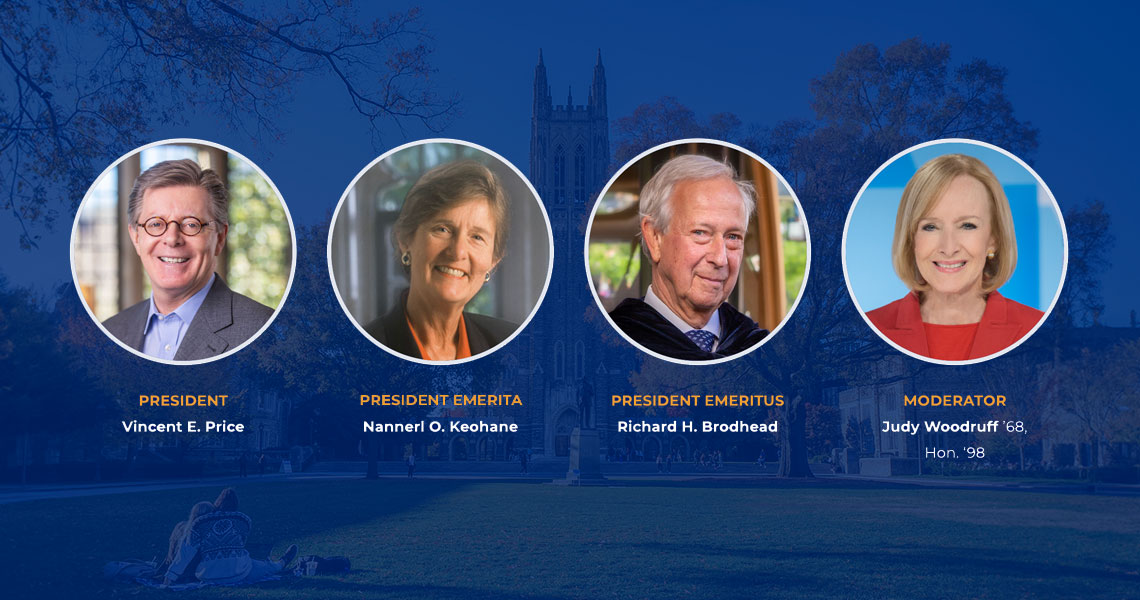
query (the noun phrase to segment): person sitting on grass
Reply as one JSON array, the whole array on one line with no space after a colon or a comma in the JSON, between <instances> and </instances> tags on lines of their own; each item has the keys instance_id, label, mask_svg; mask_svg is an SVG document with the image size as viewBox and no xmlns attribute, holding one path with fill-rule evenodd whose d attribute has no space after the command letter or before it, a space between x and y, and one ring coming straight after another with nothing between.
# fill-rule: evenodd
<instances>
[{"instance_id":1,"label":"person sitting on grass","mask_svg":"<svg viewBox=\"0 0 1140 600\"><path fill-rule=\"evenodd\" d=\"M226 488L214 503L202 502L195 505L187 522L180 523L182 534L176 542L172 539L172 556L162 581L166 586L197 581L220 584L253 583L273 578L284 571L296 556L298 549L294 543L278 560L259 560L251 558L245 548L251 525L249 516L237 511L237 494L232 488Z\"/></svg>"},{"instance_id":2,"label":"person sitting on grass","mask_svg":"<svg viewBox=\"0 0 1140 600\"><path fill-rule=\"evenodd\" d=\"M195 504L191 509L187 519L176 524L171 533L168 544L168 552L163 562L156 571L158 577L164 578L168 576L168 570L175 560L180 545L188 530L188 525L194 522L200 517L216 510L215 504L203 501ZM175 583L184 583L187 581L179 581L177 576L170 582Z\"/></svg>"},{"instance_id":3,"label":"person sitting on grass","mask_svg":"<svg viewBox=\"0 0 1140 600\"><path fill-rule=\"evenodd\" d=\"M203 502L196 503L191 510L189 518L176 524L171 532L168 543L168 552L164 560L156 570L155 578L162 578L174 560L179 545L187 530L187 525L192 522L198 517L213 511L233 512L238 510L238 497L234 488L228 487L222 490L217 498L213 503Z\"/></svg>"}]
</instances>

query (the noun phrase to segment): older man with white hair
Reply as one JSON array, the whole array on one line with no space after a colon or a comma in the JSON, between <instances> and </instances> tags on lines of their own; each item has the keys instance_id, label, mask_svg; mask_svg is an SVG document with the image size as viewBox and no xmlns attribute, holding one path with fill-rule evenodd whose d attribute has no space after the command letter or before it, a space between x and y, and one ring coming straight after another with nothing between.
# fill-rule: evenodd
<instances>
[{"instance_id":1,"label":"older man with white hair","mask_svg":"<svg viewBox=\"0 0 1140 600\"><path fill-rule=\"evenodd\" d=\"M741 265L748 222L755 207L754 190L750 183L738 180L731 166L701 155L681 155L666 162L642 189L639 206L642 248L653 264L652 281L643 299L626 299L610 313L611 318L628 336L648 350L682 360L711 360L730 356L752 348L769 333L726 301L735 287Z\"/></svg>"}]
</instances>

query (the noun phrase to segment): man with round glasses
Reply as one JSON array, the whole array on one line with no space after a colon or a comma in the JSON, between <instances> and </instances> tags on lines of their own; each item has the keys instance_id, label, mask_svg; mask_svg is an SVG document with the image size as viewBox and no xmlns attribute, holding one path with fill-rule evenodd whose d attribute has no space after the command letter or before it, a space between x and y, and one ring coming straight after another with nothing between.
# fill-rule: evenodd
<instances>
[{"instance_id":1,"label":"man with round glasses","mask_svg":"<svg viewBox=\"0 0 1140 600\"><path fill-rule=\"evenodd\" d=\"M228 190L213 170L203 170L192 159L161 162L141 174L133 185L128 204L129 235L151 283L152 297L120 312L103 323L110 333L131 347L153 357L176 361L204 359L224 353L255 335L272 315L272 309L231 290L215 272L217 258L223 251L228 230Z\"/></svg>"}]
</instances>

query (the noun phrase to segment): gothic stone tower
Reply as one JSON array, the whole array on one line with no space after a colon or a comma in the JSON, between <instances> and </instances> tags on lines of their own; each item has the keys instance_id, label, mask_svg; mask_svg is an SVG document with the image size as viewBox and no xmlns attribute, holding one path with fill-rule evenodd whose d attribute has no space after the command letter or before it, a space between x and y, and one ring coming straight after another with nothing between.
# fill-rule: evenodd
<instances>
[{"instance_id":1,"label":"gothic stone tower","mask_svg":"<svg viewBox=\"0 0 1140 600\"><path fill-rule=\"evenodd\" d=\"M598 391L595 372L599 365L596 349L582 341L594 338L592 326L584 322L586 310L596 310L582 266L582 240L590 209L609 176L610 151L605 72L599 50L586 105L575 105L569 89L565 105L554 105L541 50L535 71L531 142L530 176L548 212L554 235L554 276L541 312L544 317L531 324L536 338L545 341L532 349L542 376L537 378L543 389L536 389L543 399L540 420L544 424L541 443L542 453L549 457L566 455L570 430L578 424L578 397L585 382Z\"/></svg>"},{"instance_id":2,"label":"gothic stone tower","mask_svg":"<svg viewBox=\"0 0 1140 600\"><path fill-rule=\"evenodd\" d=\"M547 206L572 206L580 209L587 204L591 204L605 182L610 161L605 73L599 50L586 105L573 105L572 90L568 90L566 105L554 105L541 52L535 71L531 148L530 177Z\"/></svg>"}]
</instances>

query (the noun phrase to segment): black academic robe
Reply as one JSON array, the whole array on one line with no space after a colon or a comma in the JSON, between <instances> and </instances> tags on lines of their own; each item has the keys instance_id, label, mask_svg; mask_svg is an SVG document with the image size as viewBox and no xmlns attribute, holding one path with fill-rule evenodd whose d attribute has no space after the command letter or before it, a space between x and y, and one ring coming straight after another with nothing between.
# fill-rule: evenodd
<instances>
[{"instance_id":1,"label":"black academic robe","mask_svg":"<svg viewBox=\"0 0 1140 600\"><path fill-rule=\"evenodd\" d=\"M621 330L643 347L663 355L683 360L711 360L733 355L750 349L762 340L769 332L727 303L721 305L718 312L721 323L721 340L714 352L705 352L676 327L643 300L630 298L620 303L609 315Z\"/></svg>"}]
</instances>

